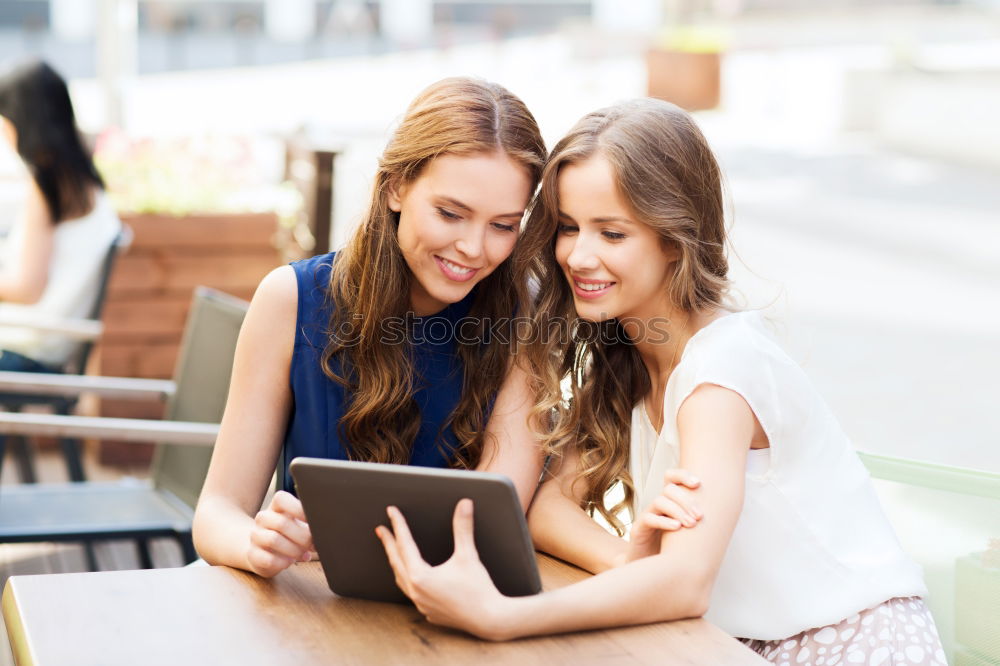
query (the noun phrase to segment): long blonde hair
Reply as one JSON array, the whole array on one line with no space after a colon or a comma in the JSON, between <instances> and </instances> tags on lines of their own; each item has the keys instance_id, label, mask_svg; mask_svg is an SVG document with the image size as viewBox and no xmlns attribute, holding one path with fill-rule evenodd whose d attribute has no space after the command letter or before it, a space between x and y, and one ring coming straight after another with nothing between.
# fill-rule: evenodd
<instances>
[{"instance_id":1,"label":"long blonde hair","mask_svg":"<svg viewBox=\"0 0 1000 666\"><path fill-rule=\"evenodd\" d=\"M321 358L325 374L345 388L350 398L338 425L350 459L407 464L422 419L412 395L415 388L414 371L407 345L390 343L380 335L380 325L389 317L402 317L409 311L412 276L397 242L398 215L388 208L389 189L413 182L433 159L442 155L469 155L501 151L526 170L534 192L545 158L545 146L534 118L520 99L498 84L467 78L449 78L431 85L413 101L381 156L368 208L356 233L335 259L328 291L333 307L329 331L353 330L350 344L332 334ZM476 467L483 450L483 433L490 406L507 371L512 349L503 336L481 336L482 344L457 343L464 366L463 395L444 427L451 426L459 446L452 463L463 468ZM510 287L514 277L510 257L476 287L477 293L469 315L484 323L513 315L517 299ZM332 361L338 359L341 371L334 371Z\"/></svg>"},{"instance_id":2,"label":"long blonde hair","mask_svg":"<svg viewBox=\"0 0 1000 666\"><path fill-rule=\"evenodd\" d=\"M688 114L670 103L642 98L586 114L555 147L544 170L539 196L521 240L519 274L539 288L530 305L535 331L551 330L553 319L570 323L573 339L550 336L523 349L535 381L534 423L546 424L542 437L547 452L559 456L572 446L580 452L579 482L585 483L584 506L590 513L598 512L621 533L625 530L618 513L632 504L635 490L628 472L631 410L652 387L645 367L617 319L593 324L577 318L572 294L555 257L555 241L559 220L558 179L562 168L600 154L611 166L619 193L640 221L656 231L664 245L677 248L680 255L664 288L672 304L687 312L720 305L727 288L726 234L720 169L702 133ZM624 500L613 506L606 506L606 492L619 481L625 488ZM570 397L565 399L562 385L568 380Z\"/></svg>"}]
</instances>

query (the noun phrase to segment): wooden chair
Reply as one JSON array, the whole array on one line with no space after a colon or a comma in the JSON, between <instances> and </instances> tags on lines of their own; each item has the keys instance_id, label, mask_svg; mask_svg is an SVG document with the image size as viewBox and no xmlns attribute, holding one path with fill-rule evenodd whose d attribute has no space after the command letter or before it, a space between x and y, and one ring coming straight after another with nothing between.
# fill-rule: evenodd
<instances>
[{"instance_id":1,"label":"wooden chair","mask_svg":"<svg viewBox=\"0 0 1000 666\"><path fill-rule=\"evenodd\" d=\"M147 539L166 536L176 538L187 562L196 559L191 537L193 509L204 480L227 396L236 342L248 303L206 288L197 288L186 327L173 382L121 378L71 377L24 373L4 373L2 388L12 388L10 381L19 382L16 390L68 395L91 391L106 397L167 397L166 421L10 413L0 413L0 433L25 435L158 441L149 483L130 481L100 483L30 484L0 488L0 542L83 542L89 546L97 540L128 538L137 540L142 567L152 568ZM98 568L90 546L86 551L91 569Z\"/></svg>"},{"instance_id":2,"label":"wooden chair","mask_svg":"<svg viewBox=\"0 0 1000 666\"><path fill-rule=\"evenodd\" d=\"M1000 474L982 470L943 465L910 459L858 452L875 481L876 491L906 551L922 566L929 593L926 601L936 622L949 663L965 666L1000 664Z\"/></svg>"},{"instance_id":3,"label":"wooden chair","mask_svg":"<svg viewBox=\"0 0 1000 666\"><path fill-rule=\"evenodd\" d=\"M78 347L66 363L53 371L65 374L83 374L95 342L100 338L103 328L100 321L107 295L107 290L116 257L128 250L132 240L132 231L124 226L109 249L102 263L95 301L87 319L48 321L39 320L23 321L0 320L0 326L13 326L21 328L30 328L40 332L57 334L78 342ZM12 412L21 412L25 407L41 405L49 407L55 414L69 415L76 407L78 395L36 395L20 393L14 391L0 390L0 408ZM24 436L10 437L10 451L17 462L21 480L28 483L36 481L33 449ZM67 468L69 478L74 481L84 481L80 441L73 438L62 438L60 442ZM4 437L0 435L0 465L8 447Z\"/></svg>"}]
</instances>

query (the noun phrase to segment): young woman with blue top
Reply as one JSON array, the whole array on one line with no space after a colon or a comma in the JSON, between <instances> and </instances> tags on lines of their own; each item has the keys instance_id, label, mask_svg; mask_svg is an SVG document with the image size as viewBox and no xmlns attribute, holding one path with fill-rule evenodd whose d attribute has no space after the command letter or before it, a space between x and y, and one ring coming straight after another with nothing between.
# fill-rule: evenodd
<instances>
[{"instance_id":1,"label":"young woman with blue top","mask_svg":"<svg viewBox=\"0 0 1000 666\"><path fill-rule=\"evenodd\" d=\"M388 508L390 526L377 528L400 586L430 621L496 639L704 616L776 664L945 664L933 619L921 597L927 592L919 567L905 554L882 511L869 478L845 434L804 373L774 341L758 312L734 312L725 307L728 279L721 173L707 142L689 115L665 101L637 100L587 114L555 148L545 168L539 195L521 242L540 289L529 309L542 330L550 319L576 321L577 333L572 341L554 339L527 348L531 369L540 379L535 412L553 464L530 509L529 524L537 547L598 574L582 582L532 597L504 597L495 588L477 556L472 534L472 503L464 499L455 510L455 556L435 568L423 561L399 510ZM619 509L635 515L628 542L608 533L586 514L600 513L623 534ZM614 499L607 492L620 483L625 495Z\"/></svg>"},{"instance_id":2,"label":"young woman with blue top","mask_svg":"<svg viewBox=\"0 0 1000 666\"><path fill-rule=\"evenodd\" d=\"M512 341L502 328L517 310L519 292L512 268L522 218L539 179L545 158L544 144L534 119L522 102L500 85L455 77L431 85L413 101L381 157L369 206L357 231L343 250L276 269L263 280L253 299L237 347L229 397L209 471L195 516L194 535L197 550L208 563L229 565L268 576L314 556L310 531L298 498L281 490L259 511L283 446L285 488L293 487L286 466L296 455L493 471L511 476L526 510L541 470L540 451L529 421L532 402L528 376L513 362Z\"/></svg>"}]
</instances>

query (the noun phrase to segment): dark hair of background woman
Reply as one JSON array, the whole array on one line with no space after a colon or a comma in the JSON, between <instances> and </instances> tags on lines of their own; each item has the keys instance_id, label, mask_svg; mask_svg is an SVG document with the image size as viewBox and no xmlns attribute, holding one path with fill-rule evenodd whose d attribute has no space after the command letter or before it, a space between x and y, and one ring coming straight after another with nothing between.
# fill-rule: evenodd
<instances>
[{"instance_id":1,"label":"dark hair of background woman","mask_svg":"<svg viewBox=\"0 0 1000 666\"><path fill-rule=\"evenodd\" d=\"M0 77L0 114L12 123L17 133L17 151L42 193L54 223L86 214L92 207L91 189L95 185L103 188L104 184L80 136L66 84L60 75L43 61L32 61L17 66Z\"/></svg>"}]
</instances>

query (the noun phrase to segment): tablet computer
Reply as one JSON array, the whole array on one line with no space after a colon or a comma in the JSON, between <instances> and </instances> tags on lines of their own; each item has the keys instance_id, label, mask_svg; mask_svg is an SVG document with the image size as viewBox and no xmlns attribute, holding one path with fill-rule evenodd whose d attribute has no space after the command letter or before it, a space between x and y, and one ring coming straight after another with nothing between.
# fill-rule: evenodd
<instances>
[{"instance_id":1,"label":"tablet computer","mask_svg":"<svg viewBox=\"0 0 1000 666\"><path fill-rule=\"evenodd\" d=\"M457 502L465 497L474 501L474 536L480 558L500 592L509 596L528 596L542 591L534 550L516 490L508 477L499 474L376 463L355 462L299 457L291 462L290 469L312 533L314 544L331 590L337 595L382 601L405 602L409 601L398 587L382 545L374 530L379 525L389 526L386 507L393 504L401 510L424 559L434 566L443 563L453 554L453 515Z\"/></svg>"}]
</instances>

